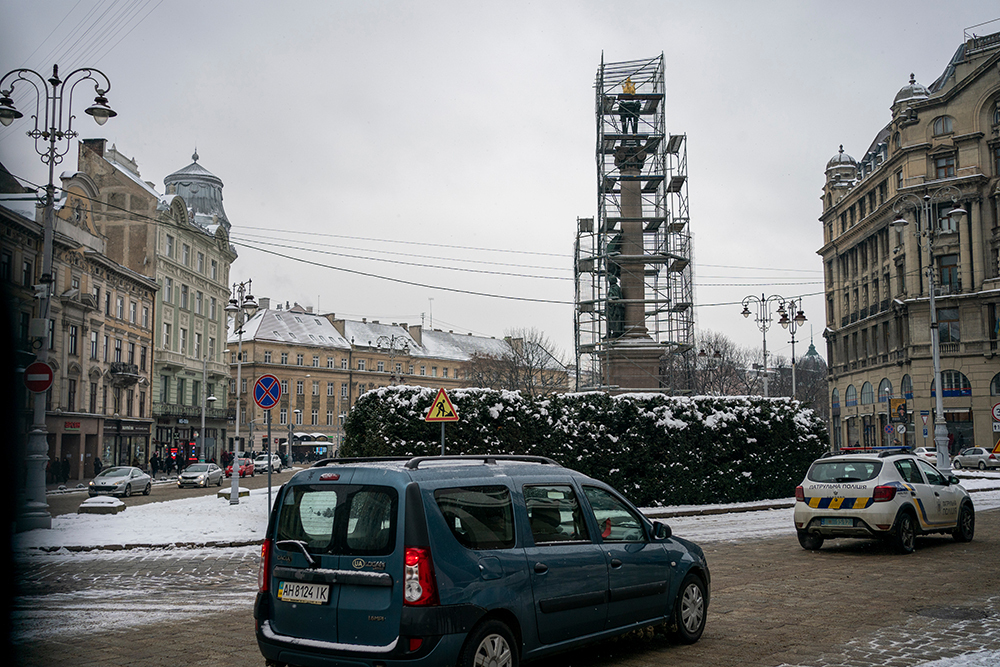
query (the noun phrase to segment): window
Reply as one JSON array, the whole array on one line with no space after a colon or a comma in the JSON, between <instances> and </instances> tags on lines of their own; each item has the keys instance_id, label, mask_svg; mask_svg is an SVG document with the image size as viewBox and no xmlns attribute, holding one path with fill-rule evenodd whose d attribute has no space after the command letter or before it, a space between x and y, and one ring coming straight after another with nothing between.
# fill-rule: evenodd
<instances>
[{"instance_id":1,"label":"window","mask_svg":"<svg viewBox=\"0 0 1000 667\"><path fill-rule=\"evenodd\" d=\"M190 266L190 253L191 249L188 244L182 244L182 252L181 259L182 263L186 266Z\"/></svg>"},{"instance_id":2,"label":"window","mask_svg":"<svg viewBox=\"0 0 1000 667\"><path fill-rule=\"evenodd\" d=\"M296 382L296 394L299 395L304 395L304 381L300 380L299 380L297 381Z\"/></svg>"},{"instance_id":3,"label":"window","mask_svg":"<svg viewBox=\"0 0 1000 667\"><path fill-rule=\"evenodd\" d=\"M935 159L935 179L941 179L955 176L955 157L952 155Z\"/></svg>"},{"instance_id":4,"label":"window","mask_svg":"<svg viewBox=\"0 0 1000 667\"><path fill-rule=\"evenodd\" d=\"M172 303L173 297L173 279L169 277L164 277L163 284L162 297L164 303Z\"/></svg>"},{"instance_id":5,"label":"window","mask_svg":"<svg viewBox=\"0 0 1000 667\"><path fill-rule=\"evenodd\" d=\"M149 307L142 307L142 328L149 328Z\"/></svg>"},{"instance_id":6,"label":"window","mask_svg":"<svg viewBox=\"0 0 1000 667\"><path fill-rule=\"evenodd\" d=\"M195 310L196 314L201 315L203 314L203 294L201 291L197 291L195 297Z\"/></svg>"},{"instance_id":7,"label":"window","mask_svg":"<svg viewBox=\"0 0 1000 667\"><path fill-rule=\"evenodd\" d=\"M180 405L184 405L186 396L186 382L184 378L177 378L177 396L176 403Z\"/></svg>"},{"instance_id":8,"label":"window","mask_svg":"<svg viewBox=\"0 0 1000 667\"><path fill-rule=\"evenodd\" d=\"M948 116L944 116L934 119L932 125L934 137L935 136L952 133L953 131L953 119Z\"/></svg>"},{"instance_id":9,"label":"window","mask_svg":"<svg viewBox=\"0 0 1000 667\"><path fill-rule=\"evenodd\" d=\"M78 352L78 332L79 330L77 325L70 325L67 334L67 351L69 355L77 356Z\"/></svg>"},{"instance_id":10,"label":"window","mask_svg":"<svg viewBox=\"0 0 1000 667\"><path fill-rule=\"evenodd\" d=\"M264 352L264 363L271 363L272 361L272 351L268 350Z\"/></svg>"},{"instance_id":11,"label":"window","mask_svg":"<svg viewBox=\"0 0 1000 667\"><path fill-rule=\"evenodd\" d=\"M597 520L598 525L601 531L601 537L604 542L644 542L646 537L642 522L636 513L617 497L604 489L584 485L584 492Z\"/></svg>"},{"instance_id":12,"label":"window","mask_svg":"<svg viewBox=\"0 0 1000 667\"><path fill-rule=\"evenodd\" d=\"M280 359L280 363L283 365L287 365L288 359L288 353L286 352L282 352L281 355Z\"/></svg>"},{"instance_id":13,"label":"window","mask_svg":"<svg viewBox=\"0 0 1000 667\"><path fill-rule=\"evenodd\" d=\"M295 424L298 425L302 425L303 421L303 418L302 413L300 410L296 410L294 414L295 414Z\"/></svg>"},{"instance_id":14,"label":"window","mask_svg":"<svg viewBox=\"0 0 1000 667\"><path fill-rule=\"evenodd\" d=\"M103 339L103 360L106 362L110 361L109 354L109 336L104 334Z\"/></svg>"},{"instance_id":15,"label":"window","mask_svg":"<svg viewBox=\"0 0 1000 667\"><path fill-rule=\"evenodd\" d=\"M114 344L114 361L120 363L122 360L122 339L115 339Z\"/></svg>"},{"instance_id":16,"label":"window","mask_svg":"<svg viewBox=\"0 0 1000 667\"><path fill-rule=\"evenodd\" d=\"M216 319L217 311L217 301L215 297L210 297L209 306L209 317L212 321Z\"/></svg>"},{"instance_id":17,"label":"window","mask_svg":"<svg viewBox=\"0 0 1000 667\"><path fill-rule=\"evenodd\" d=\"M130 301L129 306L129 321L134 325L137 321L137 303L134 301Z\"/></svg>"},{"instance_id":18,"label":"window","mask_svg":"<svg viewBox=\"0 0 1000 667\"><path fill-rule=\"evenodd\" d=\"M95 331L91 331L90 336L90 358L94 360L98 360L98 333Z\"/></svg>"},{"instance_id":19,"label":"window","mask_svg":"<svg viewBox=\"0 0 1000 667\"><path fill-rule=\"evenodd\" d=\"M139 368L144 371L146 370L147 356L147 346L141 346L140 351L140 357Z\"/></svg>"},{"instance_id":20,"label":"window","mask_svg":"<svg viewBox=\"0 0 1000 667\"><path fill-rule=\"evenodd\" d=\"M523 492L533 538L536 544L566 541L580 541L589 539L583 514L572 487L565 485L545 485L543 486L524 486Z\"/></svg>"},{"instance_id":21,"label":"window","mask_svg":"<svg viewBox=\"0 0 1000 667\"><path fill-rule=\"evenodd\" d=\"M179 329L178 347L178 351L182 354L187 354L187 329L183 328Z\"/></svg>"},{"instance_id":22,"label":"window","mask_svg":"<svg viewBox=\"0 0 1000 667\"><path fill-rule=\"evenodd\" d=\"M89 394L89 411L92 415L97 413L97 386L98 386L96 382L91 382L89 385L90 389Z\"/></svg>"},{"instance_id":23,"label":"window","mask_svg":"<svg viewBox=\"0 0 1000 667\"><path fill-rule=\"evenodd\" d=\"M453 535L460 544L468 549L479 550L510 548L514 547L515 539L512 504L509 490L503 486L483 486L481 487L467 487L435 490L434 497L440 511Z\"/></svg>"},{"instance_id":24,"label":"window","mask_svg":"<svg viewBox=\"0 0 1000 667\"><path fill-rule=\"evenodd\" d=\"M362 359L358 359L358 366L357 370L362 371L366 370L366 360Z\"/></svg>"},{"instance_id":25,"label":"window","mask_svg":"<svg viewBox=\"0 0 1000 667\"><path fill-rule=\"evenodd\" d=\"M279 425L287 425L288 421L288 408L282 407L279 412Z\"/></svg>"},{"instance_id":26,"label":"window","mask_svg":"<svg viewBox=\"0 0 1000 667\"><path fill-rule=\"evenodd\" d=\"M135 343L130 341L127 348L127 363L135 365Z\"/></svg>"},{"instance_id":27,"label":"window","mask_svg":"<svg viewBox=\"0 0 1000 667\"><path fill-rule=\"evenodd\" d=\"M218 277L218 264L216 259L212 259L210 264L211 268L211 278L215 281Z\"/></svg>"},{"instance_id":28,"label":"window","mask_svg":"<svg viewBox=\"0 0 1000 667\"><path fill-rule=\"evenodd\" d=\"M342 358L341 359L341 369L347 370L349 367L349 359L346 357Z\"/></svg>"},{"instance_id":29,"label":"window","mask_svg":"<svg viewBox=\"0 0 1000 667\"><path fill-rule=\"evenodd\" d=\"M317 355L313 355L312 360L312 366L316 368L320 367L320 357Z\"/></svg>"},{"instance_id":30,"label":"window","mask_svg":"<svg viewBox=\"0 0 1000 667\"><path fill-rule=\"evenodd\" d=\"M180 307L183 309L189 309L189 289L187 285L181 285L181 300Z\"/></svg>"},{"instance_id":31,"label":"window","mask_svg":"<svg viewBox=\"0 0 1000 667\"><path fill-rule=\"evenodd\" d=\"M296 355L296 365L301 366L305 365L304 364L304 355L300 353Z\"/></svg>"},{"instance_id":32,"label":"window","mask_svg":"<svg viewBox=\"0 0 1000 667\"><path fill-rule=\"evenodd\" d=\"M874 404L874 390L872 384L866 381L862 386L861 395L861 405L869 405Z\"/></svg>"},{"instance_id":33,"label":"window","mask_svg":"<svg viewBox=\"0 0 1000 667\"><path fill-rule=\"evenodd\" d=\"M174 237L168 234L167 234L165 238L165 255L170 258L174 258Z\"/></svg>"},{"instance_id":34,"label":"window","mask_svg":"<svg viewBox=\"0 0 1000 667\"><path fill-rule=\"evenodd\" d=\"M288 394L288 381L286 380L281 380L280 383L281 390L281 394L284 396Z\"/></svg>"},{"instance_id":35,"label":"window","mask_svg":"<svg viewBox=\"0 0 1000 667\"><path fill-rule=\"evenodd\" d=\"M348 398L349 386L347 383L342 383L341 386L341 390L340 394L341 398L345 399Z\"/></svg>"},{"instance_id":36,"label":"window","mask_svg":"<svg viewBox=\"0 0 1000 667\"><path fill-rule=\"evenodd\" d=\"M240 391L241 395L247 393L247 378L241 378Z\"/></svg>"},{"instance_id":37,"label":"window","mask_svg":"<svg viewBox=\"0 0 1000 667\"><path fill-rule=\"evenodd\" d=\"M334 414L333 410L327 410L326 415L326 426L334 426Z\"/></svg>"},{"instance_id":38,"label":"window","mask_svg":"<svg viewBox=\"0 0 1000 667\"><path fill-rule=\"evenodd\" d=\"M311 425L318 425L319 421L319 413L318 409L314 408L311 411Z\"/></svg>"},{"instance_id":39,"label":"window","mask_svg":"<svg viewBox=\"0 0 1000 667\"><path fill-rule=\"evenodd\" d=\"M326 396L331 397L335 395L335 383L333 382L327 382L327 389Z\"/></svg>"},{"instance_id":40,"label":"window","mask_svg":"<svg viewBox=\"0 0 1000 667\"><path fill-rule=\"evenodd\" d=\"M378 361L377 364L377 371L381 373L385 372L385 362L383 361Z\"/></svg>"},{"instance_id":41,"label":"window","mask_svg":"<svg viewBox=\"0 0 1000 667\"><path fill-rule=\"evenodd\" d=\"M312 381L312 395L314 396L318 396L320 395L319 386L320 385L319 381Z\"/></svg>"},{"instance_id":42,"label":"window","mask_svg":"<svg viewBox=\"0 0 1000 667\"><path fill-rule=\"evenodd\" d=\"M845 393L845 407L853 407L857 406L857 394L855 386L853 384L848 386Z\"/></svg>"},{"instance_id":43,"label":"window","mask_svg":"<svg viewBox=\"0 0 1000 667\"><path fill-rule=\"evenodd\" d=\"M958 257L957 253L956 254L942 255L938 257L938 265L939 269L938 274L942 294L955 293L959 292Z\"/></svg>"},{"instance_id":44,"label":"window","mask_svg":"<svg viewBox=\"0 0 1000 667\"><path fill-rule=\"evenodd\" d=\"M67 397L66 410L69 412L76 412L77 381L70 377L67 381Z\"/></svg>"},{"instance_id":45,"label":"window","mask_svg":"<svg viewBox=\"0 0 1000 667\"><path fill-rule=\"evenodd\" d=\"M120 296L116 298L116 317L119 319L124 319L124 298Z\"/></svg>"},{"instance_id":46,"label":"window","mask_svg":"<svg viewBox=\"0 0 1000 667\"><path fill-rule=\"evenodd\" d=\"M12 277L13 256L11 252L7 250L3 250L0 254L0 280L11 281Z\"/></svg>"},{"instance_id":47,"label":"window","mask_svg":"<svg viewBox=\"0 0 1000 667\"><path fill-rule=\"evenodd\" d=\"M214 337L209 337L208 342L208 358L214 360L215 358L216 341Z\"/></svg>"},{"instance_id":48,"label":"window","mask_svg":"<svg viewBox=\"0 0 1000 667\"><path fill-rule=\"evenodd\" d=\"M942 378L942 384L944 388L943 397L967 397L972 395L971 385L965 375L959 371L953 370L946 370L941 372ZM936 395L934 383L932 379L931 388L931 396L935 397Z\"/></svg>"},{"instance_id":49,"label":"window","mask_svg":"<svg viewBox=\"0 0 1000 667\"><path fill-rule=\"evenodd\" d=\"M942 308L937 310L939 341L941 343L956 343L961 342L959 316L959 308Z\"/></svg>"},{"instance_id":50,"label":"window","mask_svg":"<svg viewBox=\"0 0 1000 667\"><path fill-rule=\"evenodd\" d=\"M204 274L205 266L205 257L204 253L198 251L197 256L197 263L196 268L199 273Z\"/></svg>"},{"instance_id":51,"label":"window","mask_svg":"<svg viewBox=\"0 0 1000 667\"><path fill-rule=\"evenodd\" d=\"M335 367L334 364L334 358L332 357L327 357L326 360L328 369L332 369Z\"/></svg>"},{"instance_id":52,"label":"window","mask_svg":"<svg viewBox=\"0 0 1000 667\"><path fill-rule=\"evenodd\" d=\"M194 335L194 346L192 352L192 354L195 358L200 359L202 358L202 334L197 332Z\"/></svg>"}]
</instances>

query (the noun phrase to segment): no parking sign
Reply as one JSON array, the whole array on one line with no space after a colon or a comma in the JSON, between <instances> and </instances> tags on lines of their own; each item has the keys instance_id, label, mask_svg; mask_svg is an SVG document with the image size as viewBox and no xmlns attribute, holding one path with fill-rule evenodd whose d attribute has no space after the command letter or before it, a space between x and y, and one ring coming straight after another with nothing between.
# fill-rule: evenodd
<instances>
[{"instance_id":1,"label":"no parking sign","mask_svg":"<svg viewBox=\"0 0 1000 667\"><path fill-rule=\"evenodd\" d=\"M281 396L281 389L279 380L275 376L267 374L260 377L256 382L254 388L254 401L262 410L269 410L277 404Z\"/></svg>"}]
</instances>

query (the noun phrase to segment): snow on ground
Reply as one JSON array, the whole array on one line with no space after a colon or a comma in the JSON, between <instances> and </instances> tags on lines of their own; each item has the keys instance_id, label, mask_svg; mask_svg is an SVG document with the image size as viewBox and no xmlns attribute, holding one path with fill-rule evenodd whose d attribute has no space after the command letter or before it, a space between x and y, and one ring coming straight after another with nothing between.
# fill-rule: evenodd
<instances>
[{"instance_id":1,"label":"snow on ground","mask_svg":"<svg viewBox=\"0 0 1000 667\"><path fill-rule=\"evenodd\" d=\"M1000 650L987 650L967 654L960 656L950 658L946 658L929 662L919 663L919 667L995 667L1000 664Z\"/></svg>"},{"instance_id":2,"label":"snow on ground","mask_svg":"<svg viewBox=\"0 0 1000 667\"><path fill-rule=\"evenodd\" d=\"M210 495L132 506L117 514L72 514L53 517L51 529L40 529L18 534L13 541L15 549L74 547L91 547L123 545L167 546L181 544L202 544L218 542L249 542L262 539L266 530L267 514L267 488L254 490L237 505L230 505L228 499ZM755 503L648 508L649 511L676 513L703 510L731 510L723 513L694 516L673 516L665 520L676 535L697 542L734 541L794 534L791 505L794 499L789 498ZM1000 507L1000 490L974 492L978 489L998 489L1000 482L995 476L963 480L963 486L973 492L972 497L978 511ZM788 505L780 509L745 511L759 505Z\"/></svg>"}]
</instances>

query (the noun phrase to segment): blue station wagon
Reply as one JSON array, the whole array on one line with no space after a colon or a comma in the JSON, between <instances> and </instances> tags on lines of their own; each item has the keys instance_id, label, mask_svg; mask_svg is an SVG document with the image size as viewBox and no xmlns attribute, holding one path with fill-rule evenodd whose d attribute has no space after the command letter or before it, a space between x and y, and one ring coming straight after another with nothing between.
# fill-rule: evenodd
<instances>
[{"instance_id":1,"label":"blue station wagon","mask_svg":"<svg viewBox=\"0 0 1000 667\"><path fill-rule=\"evenodd\" d=\"M701 548L673 535L666 524L650 521L610 486L541 457L459 456L402 459L330 459L298 473L276 494L263 547L255 611L256 639L268 665L414 665L490 665L510 666L639 629L662 625L682 642L697 642L705 628L711 577Z\"/></svg>"}]
</instances>

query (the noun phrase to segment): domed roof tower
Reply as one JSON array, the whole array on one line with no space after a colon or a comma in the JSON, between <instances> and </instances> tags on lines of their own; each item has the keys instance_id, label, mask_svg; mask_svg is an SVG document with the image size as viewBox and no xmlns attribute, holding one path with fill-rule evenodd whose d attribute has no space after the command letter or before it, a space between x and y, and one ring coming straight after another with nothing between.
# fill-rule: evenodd
<instances>
[{"instance_id":1,"label":"domed roof tower","mask_svg":"<svg viewBox=\"0 0 1000 667\"><path fill-rule=\"evenodd\" d=\"M853 181L856 176L857 170L857 163L854 158L844 152L843 144L839 146L839 152L832 157L828 162L826 168L827 182L834 181L848 182Z\"/></svg>"},{"instance_id":2,"label":"domed roof tower","mask_svg":"<svg viewBox=\"0 0 1000 667\"><path fill-rule=\"evenodd\" d=\"M195 221L206 227L215 224L222 224L228 233L231 227L223 207L222 180L198 164L199 155L196 150L192 156L193 163L165 177L164 183L167 194L176 194L182 197L194 215Z\"/></svg>"}]
</instances>

